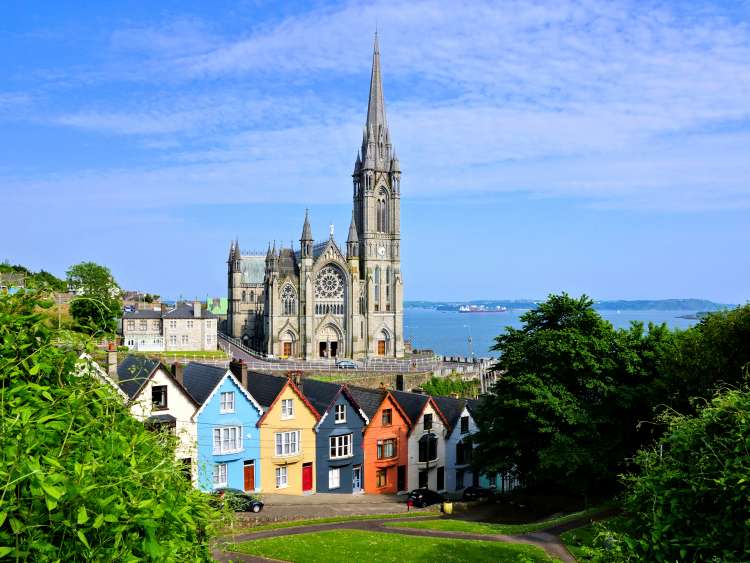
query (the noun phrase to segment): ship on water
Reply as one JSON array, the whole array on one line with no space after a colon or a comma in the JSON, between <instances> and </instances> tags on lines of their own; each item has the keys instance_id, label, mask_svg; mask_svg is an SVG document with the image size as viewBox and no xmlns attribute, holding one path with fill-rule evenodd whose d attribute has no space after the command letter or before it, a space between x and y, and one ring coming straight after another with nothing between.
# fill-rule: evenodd
<instances>
[{"instance_id":1,"label":"ship on water","mask_svg":"<svg viewBox=\"0 0 750 563\"><path fill-rule=\"evenodd\" d=\"M459 313L503 313L508 311L507 307L501 306L490 307L483 305L463 305L458 308Z\"/></svg>"}]
</instances>

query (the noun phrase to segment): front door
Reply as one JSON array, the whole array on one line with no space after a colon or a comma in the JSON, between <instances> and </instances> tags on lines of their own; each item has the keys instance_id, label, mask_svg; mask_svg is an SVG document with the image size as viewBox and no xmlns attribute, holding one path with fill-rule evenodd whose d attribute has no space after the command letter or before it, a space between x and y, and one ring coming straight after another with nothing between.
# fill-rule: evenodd
<instances>
[{"instance_id":1,"label":"front door","mask_svg":"<svg viewBox=\"0 0 750 563\"><path fill-rule=\"evenodd\" d=\"M402 491L406 490L406 465L400 465L397 469L397 490Z\"/></svg>"},{"instance_id":2,"label":"front door","mask_svg":"<svg viewBox=\"0 0 750 563\"><path fill-rule=\"evenodd\" d=\"M255 486L254 479L255 475L254 460L245 460L243 469L244 475L244 491L255 491Z\"/></svg>"},{"instance_id":3,"label":"front door","mask_svg":"<svg viewBox=\"0 0 750 563\"><path fill-rule=\"evenodd\" d=\"M437 490L440 491L445 489L445 475L444 466L443 468L442 466L437 468Z\"/></svg>"},{"instance_id":4,"label":"front door","mask_svg":"<svg viewBox=\"0 0 750 563\"><path fill-rule=\"evenodd\" d=\"M313 486L313 468L312 463L305 463L302 467L302 488L303 492L307 492L312 490Z\"/></svg>"},{"instance_id":5,"label":"front door","mask_svg":"<svg viewBox=\"0 0 750 563\"><path fill-rule=\"evenodd\" d=\"M327 343L325 342L320 342L319 345L319 357L323 358L328 356L327 355Z\"/></svg>"},{"instance_id":6,"label":"front door","mask_svg":"<svg viewBox=\"0 0 750 563\"><path fill-rule=\"evenodd\" d=\"M377 344L378 350L378 355L383 356L385 355L386 349L386 344L385 340L378 340Z\"/></svg>"},{"instance_id":7,"label":"front door","mask_svg":"<svg viewBox=\"0 0 750 563\"><path fill-rule=\"evenodd\" d=\"M337 353L338 343L334 341L330 343L330 357L334 358L337 357Z\"/></svg>"},{"instance_id":8,"label":"front door","mask_svg":"<svg viewBox=\"0 0 750 563\"><path fill-rule=\"evenodd\" d=\"M283 355L286 357L290 357L292 354L292 343L290 342L284 342L283 345Z\"/></svg>"},{"instance_id":9,"label":"front door","mask_svg":"<svg viewBox=\"0 0 750 563\"><path fill-rule=\"evenodd\" d=\"M361 466L353 466L352 473L352 487L353 493L361 492Z\"/></svg>"}]
</instances>

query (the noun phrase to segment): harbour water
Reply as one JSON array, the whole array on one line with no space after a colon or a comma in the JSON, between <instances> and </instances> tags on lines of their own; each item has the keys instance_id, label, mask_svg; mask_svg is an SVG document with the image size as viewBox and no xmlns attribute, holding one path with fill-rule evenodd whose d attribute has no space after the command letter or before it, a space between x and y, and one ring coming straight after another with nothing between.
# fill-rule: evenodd
<instances>
[{"instance_id":1,"label":"harbour water","mask_svg":"<svg viewBox=\"0 0 750 563\"><path fill-rule=\"evenodd\" d=\"M472 351L475 355L483 357L497 355L490 350L496 336L504 332L506 326L521 328L520 316L527 310L509 310L503 313L462 313L421 308L407 307L404 312L404 329L406 338L411 339L415 349L430 349L441 355L455 355L468 356ZM656 310L606 311L598 312L617 328L627 328L631 321L641 321L646 325L650 322L657 324L665 323L672 328L688 328L699 321L680 317L694 315L697 311L666 311ZM469 350L469 337L471 337L473 350Z\"/></svg>"}]
</instances>

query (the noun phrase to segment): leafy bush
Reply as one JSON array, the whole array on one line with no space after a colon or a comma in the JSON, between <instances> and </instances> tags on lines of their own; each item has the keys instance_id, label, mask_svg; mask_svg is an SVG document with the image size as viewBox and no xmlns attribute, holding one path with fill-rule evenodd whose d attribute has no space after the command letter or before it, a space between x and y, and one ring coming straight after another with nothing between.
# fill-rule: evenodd
<instances>
[{"instance_id":1,"label":"leafy bush","mask_svg":"<svg viewBox=\"0 0 750 563\"><path fill-rule=\"evenodd\" d=\"M452 375L447 377L438 377L434 376L420 387L428 394L440 396L448 396L455 393L460 397L473 398L479 393L479 383L475 380L470 380L464 381L460 375Z\"/></svg>"},{"instance_id":2,"label":"leafy bush","mask_svg":"<svg viewBox=\"0 0 750 563\"><path fill-rule=\"evenodd\" d=\"M77 357L88 341L82 335L50 328L37 308L50 307L33 292L20 292L15 295L0 297L0 500L0 558L35 561L157 561L196 561L209 559L209 541L218 513L211 509L205 495L192 487L174 456L174 436L149 432L132 417L112 386L102 383L90 366L83 365Z\"/></svg>"},{"instance_id":3,"label":"leafy bush","mask_svg":"<svg viewBox=\"0 0 750 563\"><path fill-rule=\"evenodd\" d=\"M601 560L654 561L750 561L750 404L750 392L745 388L722 393L699 410L696 417L671 414L661 417L668 426L668 431L655 446L639 453L636 460L640 473L628 477L624 505L628 517L622 521L623 533L601 534L599 544L605 550Z\"/></svg>"}]
</instances>

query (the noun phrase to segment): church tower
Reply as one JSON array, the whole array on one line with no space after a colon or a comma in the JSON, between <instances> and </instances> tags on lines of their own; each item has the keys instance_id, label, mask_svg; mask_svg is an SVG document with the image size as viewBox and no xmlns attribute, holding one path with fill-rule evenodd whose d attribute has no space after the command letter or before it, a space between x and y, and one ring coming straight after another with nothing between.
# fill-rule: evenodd
<instances>
[{"instance_id":1,"label":"church tower","mask_svg":"<svg viewBox=\"0 0 750 563\"><path fill-rule=\"evenodd\" d=\"M377 356L402 357L404 352L403 333L403 295L400 262L400 164L391 140L386 115L382 84L378 38L376 33L375 38L368 108L361 149L358 153L353 174L354 224L358 241L359 274L364 283L364 293L367 297L360 306L365 306L366 336L367 355Z\"/></svg>"}]
</instances>

